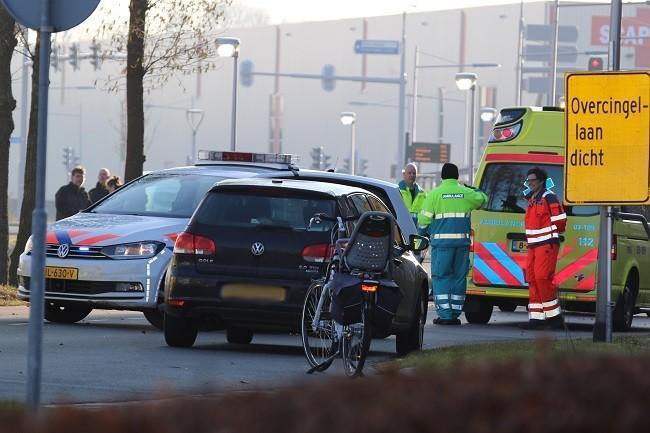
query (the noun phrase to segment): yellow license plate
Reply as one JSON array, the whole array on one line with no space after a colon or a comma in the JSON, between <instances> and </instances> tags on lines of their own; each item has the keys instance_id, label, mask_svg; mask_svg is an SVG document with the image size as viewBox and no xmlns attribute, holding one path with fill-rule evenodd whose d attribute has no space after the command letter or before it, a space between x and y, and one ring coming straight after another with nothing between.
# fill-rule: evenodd
<instances>
[{"instance_id":1,"label":"yellow license plate","mask_svg":"<svg viewBox=\"0 0 650 433\"><path fill-rule=\"evenodd\" d=\"M78 280L78 268L58 267L46 266L45 273L45 278L55 279L74 280Z\"/></svg>"},{"instance_id":2,"label":"yellow license plate","mask_svg":"<svg viewBox=\"0 0 650 433\"><path fill-rule=\"evenodd\" d=\"M512 240L511 249L514 252L526 252L527 250L527 242L525 241Z\"/></svg>"},{"instance_id":3,"label":"yellow license plate","mask_svg":"<svg viewBox=\"0 0 650 433\"><path fill-rule=\"evenodd\" d=\"M286 298L286 289L282 287L258 285L240 284L224 284L221 289L221 298L226 299L253 300L270 301L284 301Z\"/></svg>"}]
</instances>

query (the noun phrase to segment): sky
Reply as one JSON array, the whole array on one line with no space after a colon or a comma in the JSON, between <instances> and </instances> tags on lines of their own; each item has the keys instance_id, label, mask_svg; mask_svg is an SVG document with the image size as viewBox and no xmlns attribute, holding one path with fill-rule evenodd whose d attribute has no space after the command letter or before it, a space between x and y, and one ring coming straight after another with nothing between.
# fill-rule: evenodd
<instances>
[{"instance_id":1,"label":"sky","mask_svg":"<svg viewBox=\"0 0 650 433\"><path fill-rule=\"evenodd\" d=\"M288 22L310 21L397 14L404 12L410 13L459 8L485 6L497 4L508 4L519 3L519 0L389 0L238 0L245 6L267 10L272 24ZM592 2L600 2L600 0L586 0ZM526 3L534 0L523 0Z\"/></svg>"}]
</instances>

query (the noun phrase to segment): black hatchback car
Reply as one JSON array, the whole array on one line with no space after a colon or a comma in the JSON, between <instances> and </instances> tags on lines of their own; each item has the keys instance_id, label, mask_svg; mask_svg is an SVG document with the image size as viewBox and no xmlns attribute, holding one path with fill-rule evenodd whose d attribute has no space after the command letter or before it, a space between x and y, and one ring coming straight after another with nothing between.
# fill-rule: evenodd
<instances>
[{"instance_id":1,"label":"black hatchback car","mask_svg":"<svg viewBox=\"0 0 650 433\"><path fill-rule=\"evenodd\" d=\"M220 182L209 191L193 215L186 229L177 239L165 286L165 307L164 334L168 346L192 347L199 330L213 330L226 329L228 342L244 344L250 343L255 332L265 330L299 332L302 308L306 291L311 281L322 276L332 251L331 238L332 223L309 224L316 213L356 218L368 210L390 212L378 197L363 189L345 185L299 180L267 179L240 179ZM393 277L399 286L403 297L390 330L399 340L397 347L404 347L406 341L416 342L410 350L419 348L426 318L429 284L428 275L414 255L398 228L394 245L397 250ZM350 234L355 225L347 222Z\"/></svg>"}]
</instances>

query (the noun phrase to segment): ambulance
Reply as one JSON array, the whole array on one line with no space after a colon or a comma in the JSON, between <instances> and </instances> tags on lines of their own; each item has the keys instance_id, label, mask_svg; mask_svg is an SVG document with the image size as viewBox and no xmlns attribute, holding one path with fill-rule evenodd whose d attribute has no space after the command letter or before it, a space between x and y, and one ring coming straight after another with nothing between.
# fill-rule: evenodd
<instances>
[{"instance_id":1,"label":"ambulance","mask_svg":"<svg viewBox=\"0 0 650 433\"><path fill-rule=\"evenodd\" d=\"M465 314L468 323L488 324L495 306L506 312L528 304L528 290L524 275L527 245L523 220L527 205L523 192L527 171L535 166L546 170L554 185L551 189L562 202L564 186L564 113L560 107L516 107L501 110L490 137L476 175L476 185L490 197L484 208L472 213L471 268L469 272ZM646 217L646 207L639 206L633 207L625 206L617 210L614 221L612 245L612 302L616 302L613 316L614 329L624 331L630 329L634 313L650 312L650 231ZM599 209L595 206L565 206L568 218L566 230L560 237L561 244L556 271L555 282L559 285L561 308L568 311L595 312L599 232ZM622 172L621 179L612 179L623 187L626 181Z\"/></svg>"}]
</instances>

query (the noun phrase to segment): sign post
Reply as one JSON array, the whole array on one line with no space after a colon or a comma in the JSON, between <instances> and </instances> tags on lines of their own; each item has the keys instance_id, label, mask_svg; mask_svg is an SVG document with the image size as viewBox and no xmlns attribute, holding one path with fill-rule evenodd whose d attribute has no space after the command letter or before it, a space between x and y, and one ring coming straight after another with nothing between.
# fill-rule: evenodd
<instances>
[{"instance_id":1,"label":"sign post","mask_svg":"<svg viewBox=\"0 0 650 433\"><path fill-rule=\"evenodd\" d=\"M47 214L45 207L45 199L47 128L50 55L51 49L51 33L66 30L76 26L89 17L99 4L99 0L86 0L82 2L75 0L0 0L0 4L13 16L16 22L39 32L40 45L39 52L38 111L36 162L36 183L35 206L32 214L33 242L30 287L30 310L28 334L27 379L27 406L32 410L38 410L40 403L41 374L42 366L42 336L43 332L45 245Z\"/></svg>"},{"instance_id":2,"label":"sign post","mask_svg":"<svg viewBox=\"0 0 650 433\"><path fill-rule=\"evenodd\" d=\"M593 340L611 342L611 269L612 205L637 204L650 204L650 71L613 72L570 73L565 76L566 100L565 118L566 150L564 202L571 205L590 204L601 205L601 210L596 317ZM622 176L629 179L622 188L620 181Z\"/></svg>"}]
</instances>

